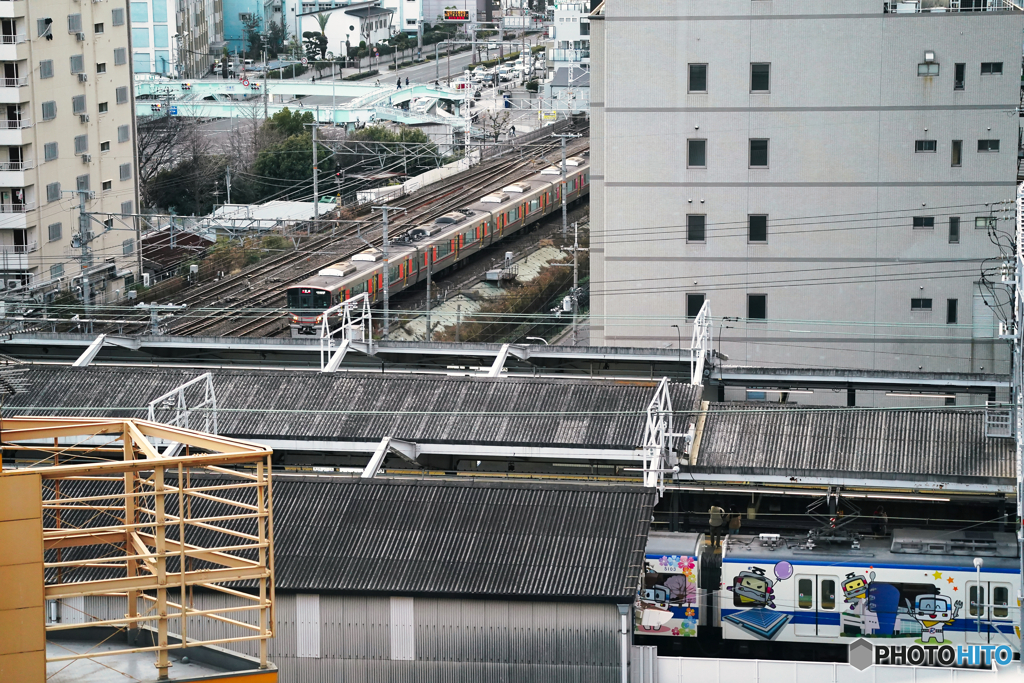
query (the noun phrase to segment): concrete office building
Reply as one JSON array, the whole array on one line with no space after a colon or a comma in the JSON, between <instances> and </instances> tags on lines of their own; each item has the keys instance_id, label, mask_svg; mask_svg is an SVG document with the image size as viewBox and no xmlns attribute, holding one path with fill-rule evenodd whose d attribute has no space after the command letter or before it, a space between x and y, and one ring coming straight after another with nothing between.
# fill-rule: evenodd
<instances>
[{"instance_id":1,"label":"concrete office building","mask_svg":"<svg viewBox=\"0 0 1024 683\"><path fill-rule=\"evenodd\" d=\"M714 3L607 0L592 14L592 343L625 346L674 346L689 339L688 323L707 299L715 321L715 344L734 362L768 366L1007 372L1005 342L997 340L998 319L990 306L1008 300L997 279L1000 250L990 238L990 215L1004 236L1014 228L997 203L1013 199L1017 172L1021 45L1024 14L1004 0L930 0L896 3L868 0L826 3L803 0L723 0Z\"/></svg>"},{"instance_id":2,"label":"concrete office building","mask_svg":"<svg viewBox=\"0 0 1024 683\"><path fill-rule=\"evenodd\" d=\"M177 0L176 23L179 36L177 40L181 78L198 78L210 72L214 61L219 61L226 44L224 40L224 19L223 0Z\"/></svg>"},{"instance_id":3,"label":"concrete office building","mask_svg":"<svg viewBox=\"0 0 1024 683\"><path fill-rule=\"evenodd\" d=\"M138 203L128 3L68 3L63 0L0 1L0 58L5 73L0 83L0 274L5 299L32 295L41 303L70 290L80 296L86 288L93 303L109 302L122 295L137 273L136 234L133 219L120 216L134 213ZM92 217L80 226L80 200L84 195L84 208ZM82 283L83 270L89 279Z\"/></svg>"},{"instance_id":4,"label":"concrete office building","mask_svg":"<svg viewBox=\"0 0 1024 683\"><path fill-rule=\"evenodd\" d=\"M177 77L175 44L177 35L176 31L173 0L151 0L147 2L134 1L129 4L132 36L132 57L133 71L137 74L154 74L162 76Z\"/></svg>"}]
</instances>

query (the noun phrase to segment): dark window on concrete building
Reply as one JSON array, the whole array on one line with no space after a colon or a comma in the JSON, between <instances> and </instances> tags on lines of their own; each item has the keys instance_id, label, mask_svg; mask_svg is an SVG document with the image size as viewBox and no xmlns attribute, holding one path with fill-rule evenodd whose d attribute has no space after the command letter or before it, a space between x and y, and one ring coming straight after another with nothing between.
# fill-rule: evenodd
<instances>
[{"instance_id":1,"label":"dark window on concrete building","mask_svg":"<svg viewBox=\"0 0 1024 683\"><path fill-rule=\"evenodd\" d=\"M958 299L947 299L947 303L946 324L958 324Z\"/></svg>"},{"instance_id":2,"label":"dark window on concrete building","mask_svg":"<svg viewBox=\"0 0 1024 683\"><path fill-rule=\"evenodd\" d=\"M981 65L981 75L1002 75L1003 71L1003 62L983 62Z\"/></svg>"},{"instance_id":3,"label":"dark window on concrete building","mask_svg":"<svg viewBox=\"0 0 1024 683\"><path fill-rule=\"evenodd\" d=\"M704 242L706 238L705 222L706 220L706 215L687 215L687 242Z\"/></svg>"},{"instance_id":4,"label":"dark window on concrete building","mask_svg":"<svg viewBox=\"0 0 1024 683\"><path fill-rule=\"evenodd\" d=\"M911 298L911 311L932 311L932 299L928 298Z\"/></svg>"},{"instance_id":5,"label":"dark window on concrete building","mask_svg":"<svg viewBox=\"0 0 1024 683\"><path fill-rule=\"evenodd\" d=\"M707 141L703 139L692 139L687 141L687 166L691 168L706 168L706 147Z\"/></svg>"},{"instance_id":6,"label":"dark window on concrete building","mask_svg":"<svg viewBox=\"0 0 1024 683\"><path fill-rule=\"evenodd\" d=\"M953 140L951 146L951 167L960 167L962 164L962 150L963 144L962 140Z\"/></svg>"},{"instance_id":7,"label":"dark window on concrete building","mask_svg":"<svg viewBox=\"0 0 1024 683\"><path fill-rule=\"evenodd\" d=\"M750 215L748 218L748 242L767 242L767 215Z\"/></svg>"},{"instance_id":8,"label":"dark window on concrete building","mask_svg":"<svg viewBox=\"0 0 1024 683\"><path fill-rule=\"evenodd\" d=\"M954 90L964 90L965 84L966 64L962 63L955 64L954 85Z\"/></svg>"},{"instance_id":9,"label":"dark window on concrete building","mask_svg":"<svg viewBox=\"0 0 1024 683\"><path fill-rule=\"evenodd\" d=\"M750 167L768 167L769 139L750 139L750 148L749 163Z\"/></svg>"},{"instance_id":10,"label":"dark window on concrete building","mask_svg":"<svg viewBox=\"0 0 1024 683\"><path fill-rule=\"evenodd\" d=\"M933 153L937 151L937 140L917 140L915 144L915 152L919 153L926 152Z\"/></svg>"},{"instance_id":11,"label":"dark window on concrete building","mask_svg":"<svg viewBox=\"0 0 1024 683\"><path fill-rule=\"evenodd\" d=\"M916 216L918 217L913 217L913 227L916 229L934 229L934 217Z\"/></svg>"},{"instance_id":12,"label":"dark window on concrete building","mask_svg":"<svg viewBox=\"0 0 1024 683\"><path fill-rule=\"evenodd\" d=\"M751 66L751 83L750 88L751 92L770 92L770 64L766 63L753 63Z\"/></svg>"},{"instance_id":13,"label":"dark window on concrete building","mask_svg":"<svg viewBox=\"0 0 1024 683\"><path fill-rule=\"evenodd\" d=\"M747 299L747 318L751 320L767 320L767 294L748 294Z\"/></svg>"},{"instance_id":14,"label":"dark window on concrete building","mask_svg":"<svg viewBox=\"0 0 1024 683\"><path fill-rule=\"evenodd\" d=\"M949 233L948 240L950 244L958 244L960 241L960 217L949 217Z\"/></svg>"},{"instance_id":15,"label":"dark window on concrete building","mask_svg":"<svg viewBox=\"0 0 1024 683\"><path fill-rule=\"evenodd\" d=\"M689 64L688 92L707 92L707 64Z\"/></svg>"},{"instance_id":16,"label":"dark window on concrete building","mask_svg":"<svg viewBox=\"0 0 1024 683\"><path fill-rule=\"evenodd\" d=\"M999 152L1000 146L1000 141L997 139L989 139L987 140L978 140L978 152Z\"/></svg>"},{"instance_id":17,"label":"dark window on concrete building","mask_svg":"<svg viewBox=\"0 0 1024 683\"><path fill-rule=\"evenodd\" d=\"M691 319L696 318L700 311L705 301L706 297L704 293L686 293L686 318Z\"/></svg>"}]
</instances>

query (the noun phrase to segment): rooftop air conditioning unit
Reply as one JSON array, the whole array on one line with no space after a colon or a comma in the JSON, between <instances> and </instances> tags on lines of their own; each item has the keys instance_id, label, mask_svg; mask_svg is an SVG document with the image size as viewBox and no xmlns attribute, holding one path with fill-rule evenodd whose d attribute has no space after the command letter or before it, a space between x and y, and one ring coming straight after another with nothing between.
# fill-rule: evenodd
<instances>
[{"instance_id":1,"label":"rooftop air conditioning unit","mask_svg":"<svg viewBox=\"0 0 1024 683\"><path fill-rule=\"evenodd\" d=\"M80 117L80 122L83 123L87 123L91 120L88 114L81 114Z\"/></svg>"},{"instance_id":2,"label":"rooftop air conditioning unit","mask_svg":"<svg viewBox=\"0 0 1024 683\"><path fill-rule=\"evenodd\" d=\"M87 82L87 74L83 73L78 73L78 78L79 82Z\"/></svg>"}]
</instances>

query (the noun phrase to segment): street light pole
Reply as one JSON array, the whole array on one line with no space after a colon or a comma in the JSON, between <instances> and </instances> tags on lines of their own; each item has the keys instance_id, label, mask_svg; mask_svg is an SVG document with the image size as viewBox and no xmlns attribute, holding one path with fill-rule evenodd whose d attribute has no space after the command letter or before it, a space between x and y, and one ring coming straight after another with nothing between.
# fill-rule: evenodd
<instances>
[{"instance_id":1,"label":"street light pole","mask_svg":"<svg viewBox=\"0 0 1024 683\"><path fill-rule=\"evenodd\" d=\"M676 329L677 333L677 339L678 359L681 363L681 333L679 325L674 324L670 326Z\"/></svg>"},{"instance_id":2,"label":"street light pole","mask_svg":"<svg viewBox=\"0 0 1024 683\"><path fill-rule=\"evenodd\" d=\"M387 339L389 335L389 285L390 273L388 248L389 250L388 223L388 217L389 211L406 211L405 208L386 206L382 206L370 207L375 210L382 210L383 216L382 248L383 260L383 273L382 277L383 291L383 339Z\"/></svg>"}]
</instances>

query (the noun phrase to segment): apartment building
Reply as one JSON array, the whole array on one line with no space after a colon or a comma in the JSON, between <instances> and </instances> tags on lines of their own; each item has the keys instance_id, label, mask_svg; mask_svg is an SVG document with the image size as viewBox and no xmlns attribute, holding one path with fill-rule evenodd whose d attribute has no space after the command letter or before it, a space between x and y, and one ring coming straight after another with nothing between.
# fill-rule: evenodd
<instances>
[{"instance_id":1,"label":"apartment building","mask_svg":"<svg viewBox=\"0 0 1024 683\"><path fill-rule=\"evenodd\" d=\"M219 61L226 43L224 39L224 19L223 0L177 0L176 27L179 35L177 41L181 78L198 78L210 72L215 61Z\"/></svg>"},{"instance_id":2,"label":"apartment building","mask_svg":"<svg viewBox=\"0 0 1024 683\"><path fill-rule=\"evenodd\" d=\"M151 0L147 2L134 1L129 3L133 54L132 61L134 74L152 74L169 77L178 77L176 41L177 33L173 0Z\"/></svg>"},{"instance_id":3,"label":"apartment building","mask_svg":"<svg viewBox=\"0 0 1024 683\"><path fill-rule=\"evenodd\" d=\"M997 273L1012 227L1012 214L1004 211L1017 183L1023 13L1007 0L927 0L919 2L774 0L677 1L607 0L591 15L592 181L592 344L674 347L687 344L690 324L706 300L714 319L714 345L736 363L786 367L842 367L898 370L1007 372L1007 354L997 328L1008 298Z\"/></svg>"},{"instance_id":4,"label":"apartment building","mask_svg":"<svg viewBox=\"0 0 1024 683\"><path fill-rule=\"evenodd\" d=\"M0 0L0 58L4 72L0 87L0 278L5 299L32 296L42 303L70 290L80 296L88 289L90 302L110 301L122 294L138 273L134 214L138 203L128 3L70 3L65 0Z\"/></svg>"}]
</instances>

